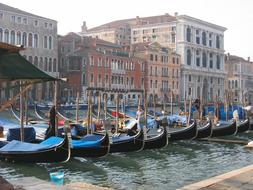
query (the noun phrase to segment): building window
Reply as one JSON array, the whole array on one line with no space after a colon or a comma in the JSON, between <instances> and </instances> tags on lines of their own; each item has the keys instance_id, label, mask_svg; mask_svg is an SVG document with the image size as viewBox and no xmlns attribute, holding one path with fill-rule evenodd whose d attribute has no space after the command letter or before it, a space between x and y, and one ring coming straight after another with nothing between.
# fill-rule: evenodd
<instances>
[{"instance_id":1,"label":"building window","mask_svg":"<svg viewBox=\"0 0 253 190\"><path fill-rule=\"evenodd\" d=\"M44 48L47 48L48 46L48 40L47 36L44 36Z\"/></svg>"},{"instance_id":2,"label":"building window","mask_svg":"<svg viewBox=\"0 0 253 190\"><path fill-rule=\"evenodd\" d=\"M205 52L203 52L202 55L202 65L203 67L207 67L207 56Z\"/></svg>"},{"instance_id":3,"label":"building window","mask_svg":"<svg viewBox=\"0 0 253 190\"><path fill-rule=\"evenodd\" d=\"M38 26L38 20L35 20L34 22L34 26Z\"/></svg>"},{"instance_id":4,"label":"building window","mask_svg":"<svg viewBox=\"0 0 253 190\"><path fill-rule=\"evenodd\" d=\"M13 15L11 17L12 22L15 22L16 17Z\"/></svg>"},{"instance_id":5,"label":"building window","mask_svg":"<svg viewBox=\"0 0 253 190\"><path fill-rule=\"evenodd\" d=\"M48 23L46 21L44 24L45 29L46 28L48 27Z\"/></svg>"},{"instance_id":6,"label":"building window","mask_svg":"<svg viewBox=\"0 0 253 190\"><path fill-rule=\"evenodd\" d=\"M188 88L188 95L191 95L191 88Z\"/></svg>"},{"instance_id":7,"label":"building window","mask_svg":"<svg viewBox=\"0 0 253 190\"><path fill-rule=\"evenodd\" d=\"M94 78L92 73L90 76L90 82L92 83Z\"/></svg>"},{"instance_id":8,"label":"building window","mask_svg":"<svg viewBox=\"0 0 253 190\"><path fill-rule=\"evenodd\" d=\"M179 64L179 58L176 58L176 63Z\"/></svg>"},{"instance_id":9,"label":"building window","mask_svg":"<svg viewBox=\"0 0 253 190\"><path fill-rule=\"evenodd\" d=\"M191 42L191 30L188 26L186 32L186 38L187 42Z\"/></svg>"},{"instance_id":10,"label":"building window","mask_svg":"<svg viewBox=\"0 0 253 190\"><path fill-rule=\"evenodd\" d=\"M3 30L4 29L0 28L0 41L3 42Z\"/></svg>"},{"instance_id":11,"label":"building window","mask_svg":"<svg viewBox=\"0 0 253 190\"><path fill-rule=\"evenodd\" d=\"M56 72L57 70L57 62L55 58L53 60L53 72Z\"/></svg>"},{"instance_id":12,"label":"building window","mask_svg":"<svg viewBox=\"0 0 253 190\"><path fill-rule=\"evenodd\" d=\"M158 59L158 56L156 54L155 56L155 61L159 60Z\"/></svg>"},{"instance_id":13,"label":"building window","mask_svg":"<svg viewBox=\"0 0 253 190\"><path fill-rule=\"evenodd\" d=\"M49 44L49 49L52 49L52 37L50 35L48 39L49 39L49 43L48 46Z\"/></svg>"},{"instance_id":14,"label":"building window","mask_svg":"<svg viewBox=\"0 0 253 190\"><path fill-rule=\"evenodd\" d=\"M34 58L34 64L37 68L38 66L38 57L36 55Z\"/></svg>"},{"instance_id":15,"label":"building window","mask_svg":"<svg viewBox=\"0 0 253 190\"><path fill-rule=\"evenodd\" d=\"M171 35L172 43L175 43L176 41L176 35L174 34Z\"/></svg>"},{"instance_id":16,"label":"building window","mask_svg":"<svg viewBox=\"0 0 253 190\"><path fill-rule=\"evenodd\" d=\"M0 19L3 19L3 15L4 17L3 13L0 13Z\"/></svg>"},{"instance_id":17,"label":"building window","mask_svg":"<svg viewBox=\"0 0 253 190\"><path fill-rule=\"evenodd\" d=\"M22 44L21 39L21 32L19 30L17 33L17 44L20 45Z\"/></svg>"},{"instance_id":18,"label":"building window","mask_svg":"<svg viewBox=\"0 0 253 190\"><path fill-rule=\"evenodd\" d=\"M24 31L23 33L22 40L22 44L25 46L27 46L27 35Z\"/></svg>"},{"instance_id":19,"label":"building window","mask_svg":"<svg viewBox=\"0 0 253 190\"><path fill-rule=\"evenodd\" d=\"M33 46L33 35L30 33L29 32L28 39L28 46L31 47Z\"/></svg>"},{"instance_id":20,"label":"building window","mask_svg":"<svg viewBox=\"0 0 253 190\"><path fill-rule=\"evenodd\" d=\"M220 56L218 54L216 57L216 68L219 69L220 69Z\"/></svg>"},{"instance_id":21,"label":"building window","mask_svg":"<svg viewBox=\"0 0 253 190\"><path fill-rule=\"evenodd\" d=\"M196 30L196 44L200 44L199 30Z\"/></svg>"},{"instance_id":22,"label":"building window","mask_svg":"<svg viewBox=\"0 0 253 190\"><path fill-rule=\"evenodd\" d=\"M206 32L202 32L202 43L205 47L206 45Z\"/></svg>"},{"instance_id":23,"label":"building window","mask_svg":"<svg viewBox=\"0 0 253 190\"><path fill-rule=\"evenodd\" d=\"M212 47L212 33L209 33L209 47Z\"/></svg>"},{"instance_id":24,"label":"building window","mask_svg":"<svg viewBox=\"0 0 253 190\"><path fill-rule=\"evenodd\" d=\"M11 31L11 38L10 41L11 39L10 43L12 44L15 44L15 31Z\"/></svg>"},{"instance_id":25,"label":"building window","mask_svg":"<svg viewBox=\"0 0 253 190\"><path fill-rule=\"evenodd\" d=\"M212 70L213 66L213 54L211 52L209 55L210 60L209 58L210 61L209 62L209 66Z\"/></svg>"},{"instance_id":26,"label":"building window","mask_svg":"<svg viewBox=\"0 0 253 190\"><path fill-rule=\"evenodd\" d=\"M191 65L191 52L189 48L187 51L187 65Z\"/></svg>"},{"instance_id":27,"label":"building window","mask_svg":"<svg viewBox=\"0 0 253 190\"><path fill-rule=\"evenodd\" d=\"M196 66L198 66L199 68L200 64L200 54L199 50L196 50Z\"/></svg>"},{"instance_id":28,"label":"building window","mask_svg":"<svg viewBox=\"0 0 253 190\"><path fill-rule=\"evenodd\" d=\"M4 33L4 42L9 43L9 30L6 29Z\"/></svg>"},{"instance_id":29,"label":"building window","mask_svg":"<svg viewBox=\"0 0 253 190\"><path fill-rule=\"evenodd\" d=\"M48 71L51 72L52 72L52 58L49 58Z\"/></svg>"},{"instance_id":30,"label":"building window","mask_svg":"<svg viewBox=\"0 0 253 190\"><path fill-rule=\"evenodd\" d=\"M44 71L48 71L48 60L49 59L45 58L44 67Z\"/></svg>"},{"instance_id":31,"label":"building window","mask_svg":"<svg viewBox=\"0 0 253 190\"><path fill-rule=\"evenodd\" d=\"M188 76L188 81L191 82L191 75Z\"/></svg>"},{"instance_id":32,"label":"building window","mask_svg":"<svg viewBox=\"0 0 253 190\"><path fill-rule=\"evenodd\" d=\"M21 17L17 17L17 23L21 23Z\"/></svg>"},{"instance_id":33,"label":"building window","mask_svg":"<svg viewBox=\"0 0 253 190\"><path fill-rule=\"evenodd\" d=\"M27 24L27 18L23 18L23 24Z\"/></svg>"},{"instance_id":34,"label":"building window","mask_svg":"<svg viewBox=\"0 0 253 190\"><path fill-rule=\"evenodd\" d=\"M153 61L153 54L150 54L150 61Z\"/></svg>"},{"instance_id":35,"label":"building window","mask_svg":"<svg viewBox=\"0 0 253 190\"><path fill-rule=\"evenodd\" d=\"M43 70L43 59L44 58L40 57L39 68Z\"/></svg>"},{"instance_id":36,"label":"building window","mask_svg":"<svg viewBox=\"0 0 253 190\"><path fill-rule=\"evenodd\" d=\"M220 38L217 34L216 39L216 48L219 49L220 49Z\"/></svg>"},{"instance_id":37,"label":"building window","mask_svg":"<svg viewBox=\"0 0 253 190\"><path fill-rule=\"evenodd\" d=\"M36 34L34 34L34 47L37 48L38 46L38 35Z\"/></svg>"},{"instance_id":38,"label":"building window","mask_svg":"<svg viewBox=\"0 0 253 190\"><path fill-rule=\"evenodd\" d=\"M173 57L173 61L172 59L173 64L175 64L175 57Z\"/></svg>"}]
</instances>

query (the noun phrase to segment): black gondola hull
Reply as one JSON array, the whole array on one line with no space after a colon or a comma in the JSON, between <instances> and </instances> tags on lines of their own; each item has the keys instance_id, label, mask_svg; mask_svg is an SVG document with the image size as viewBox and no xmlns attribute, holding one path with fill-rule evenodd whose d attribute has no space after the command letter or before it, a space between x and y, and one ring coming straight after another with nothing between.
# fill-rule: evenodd
<instances>
[{"instance_id":1,"label":"black gondola hull","mask_svg":"<svg viewBox=\"0 0 253 190\"><path fill-rule=\"evenodd\" d=\"M236 122L233 122L233 123L223 126L217 126L213 127L212 136L210 137L214 137L225 136L232 135L236 134L237 130L237 127Z\"/></svg>"},{"instance_id":2,"label":"black gondola hull","mask_svg":"<svg viewBox=\"0 0 253 190\"><path fill-rule=\"evenodd\" d=\"M105 134L107 135L101 134L98 135L104 135L103 140L102 138L100 147L95 147L77 148L71 148L71 157L92 157L92 158L105 156L106 155L109 153L110 148L110 144L109 137L108 133Z\"/></svg>"},{"instance_id":3,"label":"black gondola hull","mask_svg":"<svg viewBox=\"0 0 253 190\"><path fill-rule=\"evenodd\" d=\"M250 128L250 124L249 119L247 119L241 123L239 123L237 127L238 129L237 128L237 133L240 133L248 131Z\"/></svg>"},{"instance_id":4,"label":"black gondola hull","mask_svg":"<svg viewBox=\"0 0 253 190\"><path fill-rule=\"evenodd\" d=\"M156 149L166 147L168 144L168 134L166 128L167 127L162 127L163 132L162 133L157 135L154 137L150 137L149 139L149 136L145 142L144 149Z\"/></svg>"},{"instance_id":5,"label":"black gondola hull","mask_svg":"<svg viewBox=\"0 0 253 190\"><path fill-rule=\"evenodd\" d=\"M144 147L144 137L143 130L140 130L133 138L125 140L114 142L112 141L110 144L110 153L121 152L128 152L141 151Z\"/></svg>"},{"instance_id":6,"label":"black gondola hull","mask_svg":"<svg viewBox=\"0 0 253 190\"><path fill-rule=\"evenodd\" d=\"M196 137L197 133L197 126L195 122L193 122L189 127L183 128L181 130L181 128L176 131L168 131L168 135L169 141L186 140L192 139Z\"/></svg>"},{"instance_id":7,"label":"black gondola hull","mask_svg":"<svg viewBox=\"0 0 253 190\"><path fill-rule=\"evenodd\" d=\"M199 128L198 127L198 131L197 134L196 139L202 138L206 138L211 136L212 134L212 125L210 121L204 126Z\"/></svg>"},{"instance_id":8,"label":"black gondola hull","mask_svg":"<svg viewBox=\"0 0 253 190\"><path fill-rule=\"evenodd\" d=\"M53 148L52 148L45 150L33 152L1 152L0 150L0 160L11 162L17 162L36 163L48 163L61 162L65 162L69 160L70 156L70 150L68 137L66 136L61 144Z\"/></svg>"}]
</instances>

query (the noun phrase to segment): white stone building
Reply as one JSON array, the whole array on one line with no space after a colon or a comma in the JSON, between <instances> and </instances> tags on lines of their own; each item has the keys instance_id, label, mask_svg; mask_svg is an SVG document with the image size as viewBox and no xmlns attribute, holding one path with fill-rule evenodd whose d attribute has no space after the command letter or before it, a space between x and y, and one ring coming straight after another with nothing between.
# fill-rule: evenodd
<instances>
[{"instance_id":1,"label":"white stone building","mask_svg":"<svg viewBox=\"0 0 253 190\"><path fill-rule=\"evenodd\" d=\"M181 84L181 98L190 97L194 98L198 97L205 100L214 100L216 97L223 101L224 93L225 76L224 53L224 32L226 28L194 18L184 15L180 15L182 16L177 16L176 43L177 43L176 50L182 57Z\"/></svg>"},{"instance_id":2,"label":"white stone building","mask_svg":"<svg viewBox=\"0 0 253 190\"><path fill-rule=\"evenodd\" d=\"M57 34L57 21L39 16L32 14L4 4L0 3L0 41L14 45L24 45L25 50L20 52L24 57L36 66L42 70L55 77L59 76L58 67L58 57ZM39 99L49 99L53 96L52 89L52 84L46 83L41 85L37 85L37 87L33 89L33 96ZM9 94L1 90L1 98L9 98L5 96L12 96L12 94Z\"/></svg>"}]
</instances>

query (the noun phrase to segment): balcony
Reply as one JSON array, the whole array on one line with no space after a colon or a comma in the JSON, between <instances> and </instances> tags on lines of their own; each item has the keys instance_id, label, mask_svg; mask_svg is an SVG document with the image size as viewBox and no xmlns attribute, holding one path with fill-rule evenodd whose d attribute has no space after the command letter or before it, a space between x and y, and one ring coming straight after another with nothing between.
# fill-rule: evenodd
<instances>
[{"instance_id":1,"label":"balcony","mask_svg":"<svg viewBox=\"0 0 253 190\"><path fill-rule=\"evenodd\" d=\"M126 71L124 70L119 70L111 69L111 72L114 74L118 74L125 75L126 73Z\"/></svg>"}]
</instances>

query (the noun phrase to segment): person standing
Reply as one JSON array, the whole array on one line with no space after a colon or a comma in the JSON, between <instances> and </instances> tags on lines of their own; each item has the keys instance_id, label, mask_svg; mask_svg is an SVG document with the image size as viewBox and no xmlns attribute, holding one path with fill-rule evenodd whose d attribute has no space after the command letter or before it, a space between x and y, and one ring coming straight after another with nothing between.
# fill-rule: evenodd
<instances>
[{"instance_id":1,"label":"person standing","mask_svg":"<svg viewBox=\"0 0 253 190\"><path fill-rule=\"evenodd\" d=\"M54 105L50 108L49 113L49 126L46 131L45 135L45 139L46 139L52 136L55 136L55 132L56 116L56 112L55 105Z\"/></svg>"}]
</instances>

